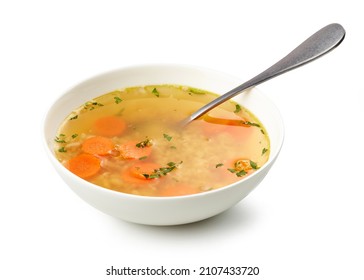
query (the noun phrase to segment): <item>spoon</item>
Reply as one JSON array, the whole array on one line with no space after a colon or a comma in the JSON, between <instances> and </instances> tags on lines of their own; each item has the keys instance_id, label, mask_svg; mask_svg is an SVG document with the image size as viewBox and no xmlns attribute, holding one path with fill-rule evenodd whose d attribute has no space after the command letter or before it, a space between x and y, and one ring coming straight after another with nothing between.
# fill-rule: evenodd
<instances>
[{"instance_id":1,"label":"spoon","mask_svg":"<svg viewBox=\"0 0 364 280\"><path fill-rule=\"evenodd\" d=\"M262 83L270 79L301 66L318 58L332 50L342 42L345 36L345 29L339 24L333 23L335 24L330 24L322 28L307 39L286 56L264 71L241 85L220 96L202 107L187 118L182 121L182 125L186 125L192 121L202 116L215 107L237 95L243 91L254 86Z\"/></svg>"}]
</instances>

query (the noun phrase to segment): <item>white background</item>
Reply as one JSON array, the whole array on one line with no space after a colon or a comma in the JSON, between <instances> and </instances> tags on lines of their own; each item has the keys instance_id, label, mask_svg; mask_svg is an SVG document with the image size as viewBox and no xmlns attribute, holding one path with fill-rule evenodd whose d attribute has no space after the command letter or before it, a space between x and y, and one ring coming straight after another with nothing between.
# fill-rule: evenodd
<instances>
[{"instance_id":1,"label":"white background","mask_svg":"<svg viewBox=\"0 0 364 280\"><path fill-rule=\"evenodd\" d=\"M145 279L149 277L112 277L104 275L107 268L129 266L133 268L157 267L198 269L202 266L258 266L261 274L250 279L364 279L364 233L363 126L364 116L363 79L364 21L360 1L315 0L297 1L161 1L15 1L0 1L0 116L1 185L0 202L0 233L0 279ZM332 22L342 23L348 33L342 45L320 60L259 86L278 106L285 120L286 134L284 146L275 166L257 189L234 208L216 217L195 224L172 227L153 227L130 224L105 215L82 201L62 181L47 159L42 144L42 120L49 106L63 92L75 84L98 73L130 65L159 62L191 64L216 69L241 78L242 82L268 67L317 30ZM223 279L223 277L203 277L196 274L185 279ZM245 279L226 275L225 279Z\"/></svg>"}]
</instances>

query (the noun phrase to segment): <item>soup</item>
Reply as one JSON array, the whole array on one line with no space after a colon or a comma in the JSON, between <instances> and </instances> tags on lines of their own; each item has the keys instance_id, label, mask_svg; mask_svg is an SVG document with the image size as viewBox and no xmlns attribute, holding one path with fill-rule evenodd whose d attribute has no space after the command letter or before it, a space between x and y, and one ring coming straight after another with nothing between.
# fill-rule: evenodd
<instances>
[{"instance_id":1,"label":"soup","mask_svg":"<svg viewBox=\"0 0 364 280\"><path fill-rule=\"evenodd\" d=\"M58 160L73 173L90 182L105 188L125 193L146 196L175 196L193 194L217 189L242 179L259 169L269 159L269 139L264 127L254 115L242 106L232 101L225 102L201 118L182 128L179 123L205 104L216 98L215 94L206 91L185 86L173 85L150 85L139 87L132 87L108 93L87 102L74 110L62 123L55 138L55 153Z\"/></svg>"}]
</instances>

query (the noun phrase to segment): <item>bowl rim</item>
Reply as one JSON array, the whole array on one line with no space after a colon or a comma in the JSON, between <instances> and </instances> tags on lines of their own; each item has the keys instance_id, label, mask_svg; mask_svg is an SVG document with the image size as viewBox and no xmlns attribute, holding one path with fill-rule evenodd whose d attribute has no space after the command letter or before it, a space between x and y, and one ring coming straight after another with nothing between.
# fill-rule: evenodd
<instances>
[{"instance_id":1,"label":"bowl rim","mask_svg":"<svg viewBox=\"0 0 364 280\"><path fill-rule=\"evenodd\" d=\"M257 176L271 165L276 159L280 152L284 141L285 129L282 116L278 108L273 101L256 87L252 87L247 91L254 91L269 102L271 107L273 107L279 117L279 124L282 133L279 136L278 145L274 155L270 154L267 162L252 174L240 180L228 185L215 189L209 191L192 194L176 196L145 196L120 192L99 186L77 176L70 171L56 159L55 155L50 146L49 139L47 139L47 123L50 115L55 105L65 96L77 87L92 81L92 80L118 72L123 71L127 71L150 68L173 68L193 70L200 70L204 72L214 73L234 80L239 80L239 78L224 72L206 67L188 64L172 63L147 63L145 64L136 64L105 71L95 74L88 78L84 79L70 87L56 96L50 104L43 119L42 139L48 157L52 162L55 168L57 167L59 171L64 172L66 176L70 176L77 184L83 185L95 190L95 191L118 196L124 198L151 201L174 201L213 195L226 191L228 189L233 188L245 181L250 180Z\"/></svg>"}]
</instances>

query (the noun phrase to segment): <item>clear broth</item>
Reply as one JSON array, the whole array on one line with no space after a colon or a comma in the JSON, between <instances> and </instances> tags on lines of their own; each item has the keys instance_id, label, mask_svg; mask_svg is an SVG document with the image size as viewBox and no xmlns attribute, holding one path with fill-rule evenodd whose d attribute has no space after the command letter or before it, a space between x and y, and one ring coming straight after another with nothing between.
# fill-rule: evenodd
<instances>
[{"instance_id":1,"label":"clear broth","mask_svg":"<svg viewBox=\"0 0 364 280\"><path fill-rule=\"evenodd\" d=\"M182 128L178 124L182 120L204 105L217 97L214 93L185 86L171 85L149 85L151 86L132 87L107 93L84 104L70 113L61 125L55 138L55 152L59 161L77 175L72 166L72 159L81 155L91 153L98 161L100 165L96 173L89 176L79 175L84 179L99 186L116 191L143 196L174 196L198 193L220 188L245 178L261 167L269 159L269 138L264 127L256 117L244 107L232 101L228 101L211 111L205 116ZM95 125L99 119L110 117L122 120L125 124L124 130L116 135L98 132ZM113 147L104 154L93 154L85 149L85 141L96 136L110 139ZM127 144L132 152L141 151L140 158L136 152L134 159L124 155ZM130 148L130 143L134 143Z\"/></svg>"}]
</instances>

